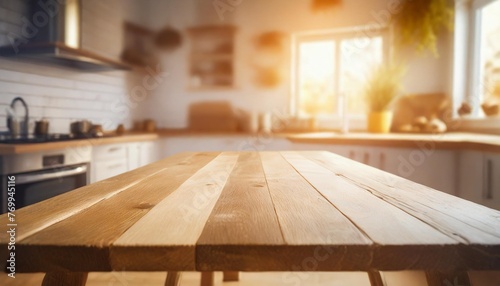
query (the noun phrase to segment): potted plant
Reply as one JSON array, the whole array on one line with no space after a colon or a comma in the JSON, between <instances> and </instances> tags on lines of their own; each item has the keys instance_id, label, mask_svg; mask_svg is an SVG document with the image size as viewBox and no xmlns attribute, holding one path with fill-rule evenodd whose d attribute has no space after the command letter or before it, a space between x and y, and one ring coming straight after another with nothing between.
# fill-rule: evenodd
<instances>
[{"instance_id":1,"label":"potted plant","mask_svg":"<svg viewBox=\"0 0 500 286\"><path fill-rule=\"evenodd\" d=\"M402 79L406 71L406 69L401 65L388 64L377 67L369 77L365 87L365 98L369 111L367 119L367 128L369 132L380 133L389 133L391 126L393 113L390 109L392 101L398 96L402 89Z\"/></svg>"},{"instance_id":2,"label":"potted plant","mask_svg":"<svg viewBox=\"0 0 500 286\"><path fill-rule=\"evenodd\" d=\"M396 16L396 21L395 23L397 39L400 44L405 45L410 45L414 44L419 52L431 51L434 56L438 57L437 42L440 33L444 30L452 31L453 27L454 13L453 5L447 0L419 0L417 1L405 1L400 12Z\"/></svg>"}]
</instances>

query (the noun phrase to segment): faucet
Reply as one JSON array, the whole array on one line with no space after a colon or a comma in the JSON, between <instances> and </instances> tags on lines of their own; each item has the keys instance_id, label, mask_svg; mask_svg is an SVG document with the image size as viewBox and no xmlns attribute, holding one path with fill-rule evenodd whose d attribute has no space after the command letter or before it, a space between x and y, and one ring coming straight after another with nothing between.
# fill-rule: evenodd
<instances>
[{"instance_id":1,"label":"faucet","mask_svg":"<svg viewBox=\"0 0 500 286\"><path fill-rule=\"evenodd\" d=\"M24 121L21 122L19 128L21 130L16 130L17 128L18 127L13 125L19 124L13 120L14 115L9 113L8 117L7 118L7 125L12 135L16 136L18 131L20 131L21 136L27 136L29 132L28 133L29 116L29 112L28 107L25 101L20 97L15 97L12 101L10 106L11 110L14 109L16 102L20 101L23 106L24 106L25 112Z\"/></svg>"}]
</instances>

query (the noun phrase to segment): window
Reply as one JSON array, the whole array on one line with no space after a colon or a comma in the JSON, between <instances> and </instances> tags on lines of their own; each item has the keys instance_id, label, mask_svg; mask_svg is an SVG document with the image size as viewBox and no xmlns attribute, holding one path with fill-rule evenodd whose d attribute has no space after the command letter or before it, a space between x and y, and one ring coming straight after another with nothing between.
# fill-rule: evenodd
<instances>
[{"instance_id":1,"label":"window","mask_svg":"<svg viewBox=\"0 0 500 286\"><path fill-rule=\"evenodd\" d=\"M380 28L374 29L369 29L360 28L349 31L330 32L294 35L294 51L295 67L294 72L292 112L296 115L303 117L314 115L323 118L330 119L335 118L347 111L350 117L357 116L364 117L366 110L362 90L366 79L370 72L387 58L387 48L384 44L384 39L388 34L386 30Z\"/></svg>"},{"instance_id":2,"label":"window","mask_svg":"<svg viewBox=\"0 0 500 286\"><path fill-rule=\"evenodd\" d=\"M472 108L472 117L477 118L481 118L485 116L481 108L481 104L485 102L494 101L500 102L500 16L500 0L476 0L469 4L467 1L456 1L455 33L454 54L454 77L453 90L455 101L455 110L464 101L469 103Z\"/></svg>"},{"instance_id":3,"label":"window","mask_svg":"<svg viewBox=\"0 0 500 286\"><path fill-rule=\"evenodd\" d=\"M483 84L481 89L479 90L481 98L486 101L496 97L500 97L500 16L500 1L496 0L481 8L480 12L481 14L478 21L480 21L479 58L479 77Z\"/></svg>"}]
</instances>

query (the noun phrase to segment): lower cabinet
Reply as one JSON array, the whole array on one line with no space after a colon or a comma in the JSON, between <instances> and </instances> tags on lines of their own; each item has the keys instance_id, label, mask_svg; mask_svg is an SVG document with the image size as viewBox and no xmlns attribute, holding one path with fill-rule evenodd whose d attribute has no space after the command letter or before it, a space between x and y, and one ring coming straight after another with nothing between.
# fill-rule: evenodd
<instances>
[{"instance_id":1,"label":"lower cabinet","mask_svg":"<svg viewBox=\"0 0 500 286\"><path fill-rule=\"evenodd\" d=\"M290 150L292 145L287 139L271 135L259 134L254 135L243 135L221 136L214 135L198 136L176 136L162 139L162 157L167 157L182 152L203 152L226 151L267 151Z\"/></svg>"},{"instance_id":2,"label":"lower cabinet","mask_svg":"<svg viewBox=\"0 0 500 286\"><path fill-rule=\"evenodd\" d=\"M143 166L151 163L159 159L159 145L157 141L147 141L143 142L139 142L102 145L93 147L93 150L91 166L91 183L103 180L120 174Z\"/></svg>"},{"instance_id":3,"label":"lower cabinet","mask_svg":"<svg viewBox=\"0 0 500 286\"><path fill-rule=\"evenodd\" d=\"M125 144L107 144L93 147L92 155L91 170L91 183L103 180L117 175L127 171L128 170L127 147Z\"/></svg>"},{"instance_id":4,"label":"lower cabinet","mask_svg":"<svg viewBox=\"0 0 500 286\"><path fill-rule=\"evenodd\" d=\"M459 196L465 199L493 208L500 210L500 154L475 151L462 151L459 156L459 166L457 174L458 180L458 188Z\"/></svg>"},{"instance_id":5,"label":"lower cabinet","mask_svg":"<svg viewBox=\"0 0 500 286\"><path fill-rule=\"evenodd\" d=\"M299 150L323 150L332 152L351 159L408 179L413 181L447 193L457 195L455 173L457 160L455 151L445 150L437 150L423 146L415 148L378 147L323 144L293 144L294 149Z\"/></svg>"}]
</instances>

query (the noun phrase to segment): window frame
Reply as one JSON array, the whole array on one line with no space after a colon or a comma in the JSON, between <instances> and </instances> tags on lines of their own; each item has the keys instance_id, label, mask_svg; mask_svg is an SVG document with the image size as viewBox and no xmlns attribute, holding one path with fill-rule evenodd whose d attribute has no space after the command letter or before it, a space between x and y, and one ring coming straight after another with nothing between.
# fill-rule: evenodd
<instances>
[{"instance_id":1,"label":"window frame","mask_svg":"<svg viewBox=\"0 0 500 286\"><path fill-rule=\"evenodd\" d=\"M481 78L481 57L480 53L481 49L481 9L490 4L498 0L455 0L455 27L453 49L453 87L454 109L453 114L456 119L460 121L459 127L467 129L498 128L499 119L482 116L481 105L484 98L482 91L484 83ZM471 115L464 118L460 118L457 111L462 102L466 102L470 104L472 108Z\"/></svg>"},{"instance_id":2,"label":"window frame","mask_svg":"<svg viewBox=\"0 0 500 286\"><path fill-rule=\"evenodd\" d=\"M392 52L391 47L391 34L388 26L371 25L367 26L362 26L327 30L303 32L293 34L291 40L292 60L291 79L291 85L290 114L300 118L305 118L300 113L300 88L299 75L300 71L299 48L301 43L325 40L334 40L335 61L334 88L336 95L335 99L337 108L335 113L328 115L323 115L317 116L321 127L328 127L328 129L338 129L342 128L342 115L346 110L346 105L344 104L345 100L340 100L340 80L341 60L342 55L341 42L344 40L363 37L367 37L371 38L378 37L382 37L382 63L387 63ZM347 114L350 127L356 129L365 129L366 125L366 113L362 114Z\"/></svg>"}]
</instances>

